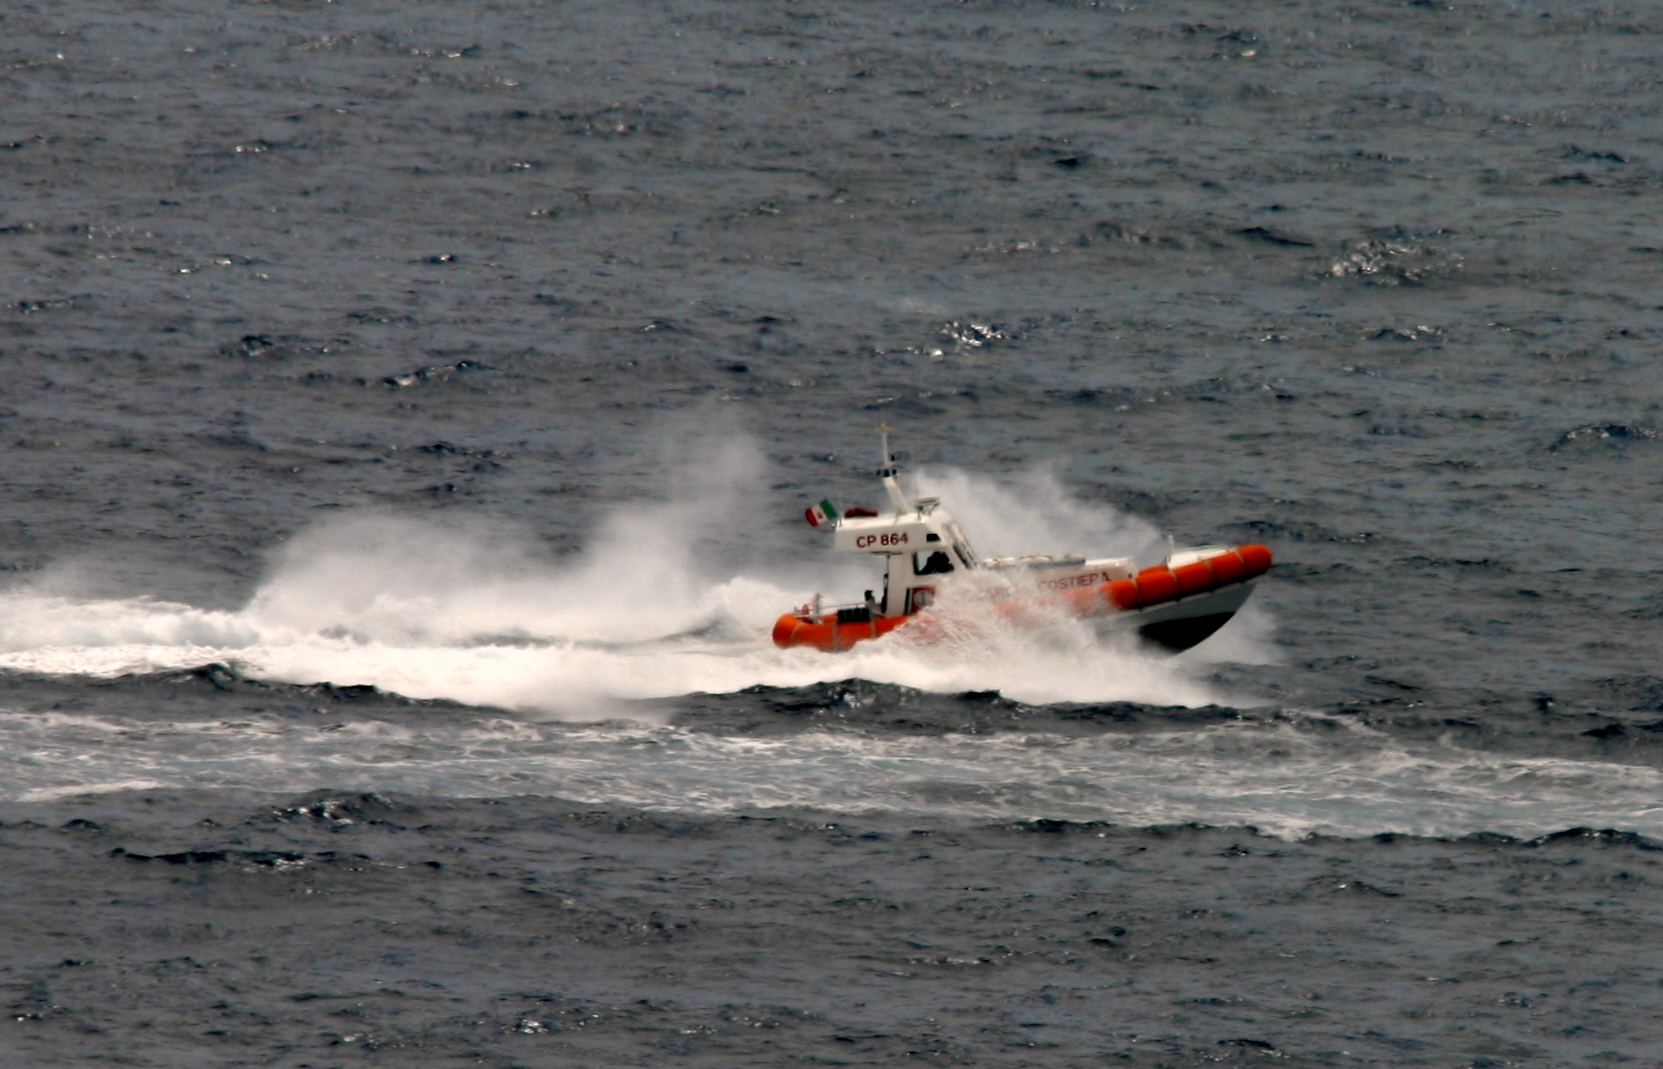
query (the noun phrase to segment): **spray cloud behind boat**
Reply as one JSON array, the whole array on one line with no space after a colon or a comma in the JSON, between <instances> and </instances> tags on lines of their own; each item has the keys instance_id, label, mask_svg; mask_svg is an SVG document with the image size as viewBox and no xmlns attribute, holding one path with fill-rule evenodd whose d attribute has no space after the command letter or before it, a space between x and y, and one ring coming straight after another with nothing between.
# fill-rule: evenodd
<instances>
[{"instance_id":1,"label":"spray cloud behind boat","mask_svg":"<svg viewBox=\"0 0 1663 1069\"><path fill-rule=\"evenodd\" d=\"M1127 642L1101 643L1085 623L1071 617L921 641L904 634L830 658L811 648L778 650L766 638L780 605L801 603L817 588L860 590L870 565L858 552L805 560L797 547L733 533L767 524L767 461L754 440L730 434L681 439L648 470L657 487L598 513L575 552L553 553L543 535L493 517L417 516L374 510L346 510L301 530L272 551L269 573L241 607L205 608L170 588L101 581L99 569L67 565L17 582L0 594L0 668L106 677L224 663L248 677L292 683L371 684L409 697L449 699L571 720L656 716L631 702L857 678L941 693L996 691L1024 702L1136 701L1159 705L1243 704L1205 680L1204 660L1263 661L1265 620L1179 660L1149 657ZM1147 560L1160 536L1141 520L1077 498L1050 472L1037 469L1005 483L954 468L917 472L920 487L951 499L980 551L1015 552L1033 543L1111 545ZM983 568L965 577L997 585L1004 573ZM958 593L943 587L948 609Z\"/></svg>"}]
</instances>

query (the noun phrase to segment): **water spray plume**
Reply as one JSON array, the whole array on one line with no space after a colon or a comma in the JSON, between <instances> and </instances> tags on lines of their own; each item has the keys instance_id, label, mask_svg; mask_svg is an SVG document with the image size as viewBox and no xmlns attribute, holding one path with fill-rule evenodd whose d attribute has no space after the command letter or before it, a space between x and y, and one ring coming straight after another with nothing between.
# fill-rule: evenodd
<instances>
[{"instance_id":1,"label":"water spray plume","mask_svg":"<svg viewBox=\"0 0 1663 1069\"><path fill-rule=\"evenodd\" d=\"M251 676L298 683L372 684L394 692L580 719L621 715L627 701L766 685L788 687L855 677L936 691L996 690L1029 702L1121 700L1196 706L1228 699L1195 677L1188 661L1148 657L1130 641L1102 643L1077 622L1062 618L958 629L944 612L945 642L927 643L899 634L843 656L772 648L766 628L782 607L807 601L815 589L870 586L873 578L848 562L789 560L730 533L780 528L793 509L768 497L760 452L747 439L718 442L666 476L667 495L606 511L579 553L556 557L535 534L501 523L366 513L345 514L303 530L274 553L269 575L243 610L223 613L151 598L86 600L25 586L0 596L0 666L57 673L109 675L226 661ZM918 487L947 499L987 553L1021 552L1038 545L1131 555L1159 544L1155 528L1108 508L1078 503L1046 472L1006 485L949 468L918 473Z\"/></svg>"}]
</instances>

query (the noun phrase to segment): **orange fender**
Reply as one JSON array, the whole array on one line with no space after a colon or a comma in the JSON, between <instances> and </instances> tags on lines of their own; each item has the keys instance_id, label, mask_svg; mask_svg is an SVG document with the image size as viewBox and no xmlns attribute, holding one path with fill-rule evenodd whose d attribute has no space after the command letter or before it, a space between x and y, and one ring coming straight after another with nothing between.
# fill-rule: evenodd
<instances>
[{"instance_id":1,"label":"orange fender","mask_svg":"<svg viewBox=\"0 0 1663 1069\"><path fill-rule=\"evenodd\" d=\"M1131 579L1113 581L1097 587L1103 601L1121 610L1138 609L1249 580L1266 573L1274 560L1269 549L1261 544L1246 544L1174 569L1163 564L1144 569Z\"/></svg>"},{"instance_id":2,"label":"orange fender","mask_svg":"<svg viewBox=\"0 0 1663 1069\"><path fill-rule=\"evenodd\" d=\"M909 622L914 617L904 616L878 617L866 622L839 624L834 615L815 621L788 612L777 620L772 633L774 643L779 647L810 646L825 652L841 652L850 649L858 642L882 636Z\"/></svg>"}]
</instances>

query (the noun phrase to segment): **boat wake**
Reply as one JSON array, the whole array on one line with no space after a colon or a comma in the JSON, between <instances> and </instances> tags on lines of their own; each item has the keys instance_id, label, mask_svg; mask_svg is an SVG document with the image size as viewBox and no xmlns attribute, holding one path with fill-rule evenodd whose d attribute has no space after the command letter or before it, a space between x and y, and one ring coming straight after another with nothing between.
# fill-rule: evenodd
<instances>
[{"instance_id":1,"label":"boat wake","mask_svg":"<svg viewBox=\"0 0 1663 1069\"><path fill-rule=\"evenodd\" d=\"M1031 733L880 737L838 731L763 738L724 736L666 726L575 726L491 716L397 722L255 715L231 721L117 721L83 714L0 710L0 799L27 802L88 793L158 789L367 790L461 797L550 795L588 804L710 814L796 809L989 821L1059 819L1145 826L1191 822L1255 828L1291 840L1314 834L1357 836L1383 833L1458 836L1479 830L1529 837L1572 826L1621 827L1663 837L1663 771L1613 763L1475 752L1437 745L1400 745L1361 728L1307 730L1296 717L1221 723L1198 729L1069 737Z\"/></svg>"},{"instance_id":2,"label":"boat wake","mask_svg":"<svg viewBox=\"0 0 1663 1069\"><path fill-rule=\"evenodd\" d=\"M855 677L932 691L998 691L1023 702L1125 701L1192 706L1244 700L1205 681L1211 660L1266 660L1268 620L1250 612L1201 650L1177 660L1151 655L1130 641L1104 644L1085 625L1061 619L1037 631L982 633L924 648L901 636L838 656L773 647L767 633L780 608L804 602L818 589L857 589L874 581L857 563L834 571L774 558L717 570L709 562L743 556L719 537L732 527L733 495L715 500L703 486L696 499L621 508L599 525L584 552L558 560L527 533L476 522L441 522L375 514L344 515L299 533L275 553L268 578L240 610L212 610L154 597L93 597L54 573L0 595L0 668L47 674L109 677L224 662L248 677L292 683L366 684L415 698L440 698L579 721L642 715L627 702L764 685L788 687ZM935 479L963 497L990 550L1043 540L1137 551L1154 541L1153 530L1112 512L1071 501L1054 480L1040 478L1011 489L951 471Z\"/></svg>"}]
</instances>

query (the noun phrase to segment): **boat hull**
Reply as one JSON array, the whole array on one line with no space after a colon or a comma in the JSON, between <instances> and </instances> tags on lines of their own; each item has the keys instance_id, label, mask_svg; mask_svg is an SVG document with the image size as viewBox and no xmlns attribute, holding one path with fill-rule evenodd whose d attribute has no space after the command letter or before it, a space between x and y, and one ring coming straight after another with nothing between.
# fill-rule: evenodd
<instances>
[{"instance_id":1,"label":"boat hull","mask_svg":"<svg viewBox=\"0 0 1663 1069\"><path fill-rule=\"evenodd\" d=\"M1247 600L1257 580L1250 581L1184 598L1178 601L1118 616L1103 617L1109 629L1119 631L1132 626L1147 642L1175 653L1185 651L1203 642L1227 623Z\"/></svg>"},{"instance_id":2,"label":"boat hull","mask_svg":"<svg viewBox=\"0 0 1663 1069\"><path fill-rule=\"evenodd\" d=\"M1273 557L1266 546L1250 544L1227 549L1175 567L1156 565L1129 577L1063 593L1040 594L1030 599L989 605L987 616L1017 626L1059 611L1090 620L1100 631L1119 632L1134 628L1152 644L1176 653L1194 647L1217 631L1243 606L1258 578L1270 569ZM800 612L781 615L773 630L773 641L782 648L805 646L838 653L902 627L920 638L937 637L949 630L931 609L914 614L843 621L832 615L817 619Z\"/></svg>"}]
</instances>

